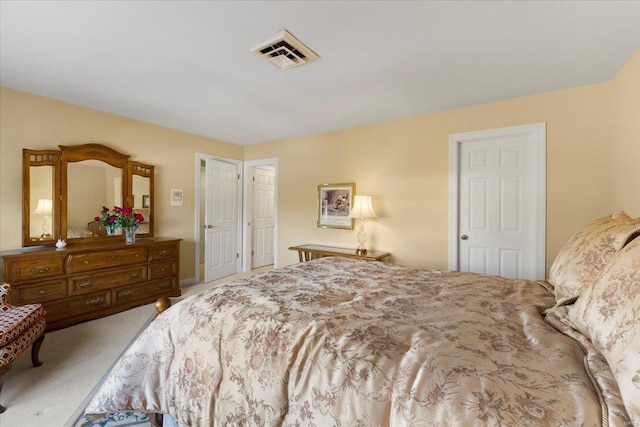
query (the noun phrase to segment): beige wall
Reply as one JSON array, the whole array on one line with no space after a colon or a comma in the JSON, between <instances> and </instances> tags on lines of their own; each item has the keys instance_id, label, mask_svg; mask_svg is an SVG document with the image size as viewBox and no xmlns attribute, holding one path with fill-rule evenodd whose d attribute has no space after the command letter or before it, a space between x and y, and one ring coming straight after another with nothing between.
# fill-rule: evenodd
<instances>
[{"instance_id":1,"label":"beige wall","mask_svg":"<svg viewBox=\"0 0 640 427\"><path fill-rule=\"evenodd\" d=\"M181 279L194 278L195 248L194 238L195 162L197 152L242 160L243 149L239 146L170 129L10 89L2 87L0 94L0 251L21 247L22 197L21 161L23 148L40 149L57 149L59 145L72 145L84 143L102 143L118 151L131 155L131 159L155 165L155 221L156 235L183 239L181 246ZM171 188L184 189L185 206L170 206L169 194Z\"/></svg>"},{"instance_id":2,"label":"beige wall","mask_svg":"<svg viewBox=\"0 0 640 427\"><path fill-rule=\"evenodd\" d=\"M614 193L614 205L624 207L628 214L640 218L640 49L626 63L612 81L614 106L613 113L613 134L611 152L611 165Z\"/></svg>"},{"instance_id":3,"label":"beige wall","mask_svg":"<svg viewBox=\"0 0 640 427\"><path fill-rule=\"evenodd\" d=\"M297 261L296 254L286 249L291 245L315 243L352 247L357 245L356 231L316 228L316 185L328 182L356 182L357 190L374 196L374 205L381 217L367 223L369 249L392 252L394 261L401 264L446 269L448 264L448 135L455 133L539 122L547 123L547 270L563 243L581 226L596 218L620 209L639 215L638 149L640 58L637 52L614 81L426 115L363 127L252 146L245 148L245 160L279 157L279 202L278 259L281 266ZM613 162L608 161L614 151Z\"/></svg>"},{"instance_id":4,"label":"beige wall","mask_svg":"<svg viewBox=\"0 0 640 427\"><path fill-rule=\"evenodd\" d=\"M99 142L132 155L132 159L156 165L156 235L184 238L182 246L181 278L194 278L194 211L195 153L200 152L230 158L252 160L277 156L279 167L279 193L278 256L279 266L297 261L296 254L286 249L290 246L309 242L353 247L357 245L356 231L316 228L317 184L334 182L356 182L357 191L373 195L376 210L381 217L367 223L369 249L393 252L395 262L408 265L447 268L448 234L448 136L453 133L540 122L547 122L547 269L565 240L583 224L621 208L636 216L640 215L639 121L640 103L640 52L637 52L610 82L420 116L357 128L245 147L241 147L5 88L0 93L0 251L20 247L21 201L21 148L45 149L90 142ZM185 202L183 207L168 206L170 188L184 188Z\"/></svg>"}]
</instances>

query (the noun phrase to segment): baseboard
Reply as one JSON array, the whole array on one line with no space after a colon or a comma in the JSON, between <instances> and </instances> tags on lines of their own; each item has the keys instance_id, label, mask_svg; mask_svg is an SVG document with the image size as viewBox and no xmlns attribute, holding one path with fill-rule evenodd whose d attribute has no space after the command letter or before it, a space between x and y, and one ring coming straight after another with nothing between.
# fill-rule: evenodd
<instances>
[{"instance_id":1,"label":"baseboard","mask_svg":"<svg viewBox=\"0 0 640 427\"><path fill-rule=\"evenodd\" d=\"M180 284L179 285L181 289L183 286L187 286L199 283L199 280L198 280L194 277L190 278L180 280Z\"/></svg>"}]
</instances>

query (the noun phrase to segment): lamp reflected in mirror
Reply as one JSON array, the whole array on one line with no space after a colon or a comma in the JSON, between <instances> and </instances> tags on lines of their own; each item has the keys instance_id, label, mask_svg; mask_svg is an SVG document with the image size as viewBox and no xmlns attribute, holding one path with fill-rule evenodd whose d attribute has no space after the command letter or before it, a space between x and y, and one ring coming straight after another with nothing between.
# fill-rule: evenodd
<instances>
[{"instance_id":1,"label":"lamp reflected in mirror","mask_svg":"<svg viewBox=\"0 0 640 427\"><path fill-rule=\"evenodd\" d=\"M38 199L38 203L35 210L31 213L38 215L43 215L44 219L42 225L42 233L40 237L42 240L51 239L51 216L53 212L51 199Z\"/></svg>"},{"instance_id":2,"label":"lamp reflected in mirror","mask_svg":"<svg viewBox=\"0 0 640 427\"><path fill-rule=\"evenodd\" d=\"M348 217L358 219L360 223L358 234L359 247L355 250L357 255L364 255L368 252L365 246L366 240L366 234L364 226L364 223L366 219L377 217L372 205L372 200L371 196L359 195L355 195L353 208Z\"/></svg>"}]
</instances>

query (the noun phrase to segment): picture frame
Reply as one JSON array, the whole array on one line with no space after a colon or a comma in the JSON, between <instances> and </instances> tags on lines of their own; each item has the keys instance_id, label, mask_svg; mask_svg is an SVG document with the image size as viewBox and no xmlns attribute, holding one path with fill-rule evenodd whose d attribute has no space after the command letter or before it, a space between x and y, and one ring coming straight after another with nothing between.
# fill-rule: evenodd
<instances>
[{"instance_id":1,"label":"picture frame","mask_svg":"<svg viewBox=\"0 0 640 427\"><path fill-rule=\"evenodd\" d=\"M149 208L150 206L150 196L148 195L143 195L142 198L142 208Z\"/></svg>"},{"instance_id":2,"label":"picture frame","mask_svg":"<svg viewBox=\"0 0 640 427\"><path fill-rule=\"evenodd\" d=\"M317 226L323 228L354 229L354 219L349 217L350 210L353 205L355 190L355 183L339 183L337 184L322 184L318 185L318 193Z\"/></svg>"},{"instance_id":3,"label":"picture frame","mask_svg":"<svg viewBox=\"0 0 640 427\"><path fill-rule=\"evenodd\" d=\"M171 189L170 192L170 205L173 206L183 206L183 189Z\"/></svg>"}]
</instances>

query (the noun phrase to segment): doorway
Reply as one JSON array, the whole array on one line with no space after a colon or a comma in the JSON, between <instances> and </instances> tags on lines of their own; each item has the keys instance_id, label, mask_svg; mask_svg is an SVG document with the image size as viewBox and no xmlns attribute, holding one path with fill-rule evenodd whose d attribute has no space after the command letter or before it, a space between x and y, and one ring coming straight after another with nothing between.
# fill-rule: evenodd
<instances>
[{"instance_id":1,"label":"doorway","mask_svg":"<svg viewBox=\"0 0 640 427\"><path fill-rule=\"evenodd\" d=\"M239 272L242 264L240 257L242 242L241 234L242 204L242 181L240 171L243 162L199 153L196 156L197 168L196 185L198 189L196 197L197 210L196 221L196 271L198 275L199 282L210 282Z\"/></svg>"},{"instance_id":2,"label":"doorway","mask_svg":"<svg viewBox=\"0 0 640 427\"><path fill-rule=\"evenodd\" d=\"M533 124L450 135L450 161L449 240L450 244L449 269L534 280L545 278L546 208L546 123Z\"/></svg>"},{"instance_id":3,"label":"doorway","mask_svg":"<svg viewBox=\"0 0 640 427\"><path fill-rule=\"evenodd\" d=\"M278 211L277 207L278 193L278 163L276 157L244 162L244 190L243 203L244 207L243 214L243 273L255 268L271 264L277 266L277 235Z\"/></svg>"}]
</instances>

